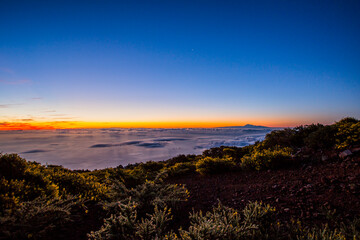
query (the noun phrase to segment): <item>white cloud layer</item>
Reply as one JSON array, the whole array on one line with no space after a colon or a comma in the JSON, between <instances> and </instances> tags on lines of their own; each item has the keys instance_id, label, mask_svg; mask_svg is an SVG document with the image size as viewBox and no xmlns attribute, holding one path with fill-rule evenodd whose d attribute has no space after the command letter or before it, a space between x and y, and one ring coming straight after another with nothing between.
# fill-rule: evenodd
<instances>
[{"instance_id":1,"label":"white cloud layer","mask_svg":"<svg viewBox=\"0 0 360 240\"><path fill-rule=\"evenodd\" d=\"M72 169L98 169L140 162L165 160L180 154L199 154L206 149L213 147L224 146L235 146L242 147L253 143L264 138L266 134L273 129L270 128L249 127L251 128L209 128L205 129L199 128L167 129L91 129L57 130L17 131L4 131L0 132L0 151L4 153L18 153L27 160L39 162L43 164L51 164L60 165Z\"/></svg>"}]
</instances>

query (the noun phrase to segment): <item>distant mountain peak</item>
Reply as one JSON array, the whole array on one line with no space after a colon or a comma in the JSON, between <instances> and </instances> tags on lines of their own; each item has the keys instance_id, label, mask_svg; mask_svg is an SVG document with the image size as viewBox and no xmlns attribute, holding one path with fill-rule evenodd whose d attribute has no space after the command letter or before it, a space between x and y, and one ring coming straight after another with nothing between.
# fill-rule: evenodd
<instances>
[{"instance_id":1,"label":"distant mountain peak","mask_svg":"<svg viewBox=\"0 0 360 240\"><path fill-rule=\"evenodd\" d=\"M259 128L263 129L265 128L269 128L269 127L257 125L247 124L243 126L235 126L221 127L224 128Z\"/></svg>"},{"instance_id":2,"label":"distant mountain peak","mask_svg":"<svg viewBox=\"0 0 360 240\"><path fill-rule=\"evenodd\" d=\"M247 124L242 127L253 128L267 128L269 127L258 125Z\"/></svg>"}]
</instances>

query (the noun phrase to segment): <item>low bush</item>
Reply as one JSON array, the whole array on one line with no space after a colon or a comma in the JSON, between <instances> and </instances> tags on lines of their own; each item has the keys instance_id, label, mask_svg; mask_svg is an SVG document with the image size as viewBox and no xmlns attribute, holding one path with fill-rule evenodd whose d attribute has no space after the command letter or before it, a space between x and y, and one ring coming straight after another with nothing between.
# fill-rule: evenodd
<instances>
[{"instance_id":1,"label":"low bush","mask_svg":"<svg viewBox=\"0 0 360 240\"><path fill-rule=\"evenodd\" d=\"M4 215L0 217L0 239L11 239L15 240L32 239L52 239L55 232L58 234L65 223L73 221L71 213L70 213L73 208L77 207L82 208L82 202L74 198L60 199L53 199L39 198L32 201L24 203L14 210L9 211L5 211Z\"/></svg>"},{"instance_id":2,"label":"low bush","mask_svg":"<svg viewBox=\"0 0 360 240\"><path fill-rule=\"evenodd\" d=\"M242 158L241 166L245 169L251 169L260 170L271 169L275 169L288 166L292 164L291 157L291 149L289 148L283 148L277 147L274 149L268 149L258 150L256 149L251 155L247 155Z\"/></svg>"},{"instance_id":3,"label":"low bush","mask_svg":"<svg viewBox=\"0 0 360 240\"><path fill-rule=\"evenodd\" d=\"M97 231L93 231L88 234L89 239L96 240L116 240L120 239L127 240L141 239L145 240L156 239L172 239L173 232L167 232L167 225L172 219L171 210L166 207L162 208L155 206L152 214L147 214L146 218L140 218L137 212L137 206L135 202L129 201L127 204L119 203L118 208L119 210L117 214L113 214L108 218L104 220L104 225Z\"/></svg>"},{"instance_id":4,"label":"low bush","mask_svg":"<svg viewBox=\"0 0 360 240\"><path fill-rule=\"evenodd\" d=\"M312 227L304 226L299 220L297 221L292 220L291 224L285 227L285 230L288 234L288 238L292 240L356 240L360 239L360 218L355 218L354 220L345 222L336 222L334 227L330 228L328 223L322 226L314 226Z\"/></svg>"},{"instance_id":5,"label":"low bush","mask_svg":"<svg viewBox=\"0 0 360 240\"><path fill-rule=\"evenodd\" d=\"M306 146L314 151L325 150L332 149L336 143L335 139L336 129L334 126L330 125L331 126L322 126L317 129L317 130L312 132L306 137L304 139L305 146Z\"/></svg>"},{"instance_id":6,"label":"low bush","mask_svg":"<svg viewBox=\"0 0 360 240\"><path fill-rule=\"evenodd\" d=\"M95 200L103 200L107 199L108 192L109 188L104 184L100 183L95 176L90 175L87 173L80 173L68 170L58 166L46 167L39 164L38 163L28 162L15 154L5 154L0 156L0 187L0 211L7 209L13 209L23 202L30 201L40 197L53 199L60 198L65 198L76 195L78 199Z\"/></svg>"},{"instance_id":7,"label":"low bush","mask_svg":"<svg viewBox=\"0 0 360 240\"><path fill-rule=\"evenodd\" d=\"M204 215L201 211L190 215L191 224L188 231L180 230L181 238L184 239L202 240L207 239L222 239L226 240L247 239L265 239L270 236L275 237L275 231L270 232L272 224L275 224L273 220L275 209L262 203L254 202L250 202L244 209L242 212L231 208L226 207L219 203L217 207L213 208L213 212L208 212Z\"/></svg>"},{"instance_id":8,"label":"low bush","mask_svg":"<svg viewBox=\"0 0 360 240\"><path fill-rule=\"evenodd\" d=\"M346 149L356 145L360 145L360 121L356 119L352 118L346 118L336 123L335 126L337 127L336 140L336 147L339 149Z\"/></svg>"},{"instance_id":9,"label":"low bush","mask_svg":"<svg viewBox=\"0 0 360 240\"><path fill-rule=\"evenodd\" d=\"M51 181L58 186L61 196L76 195L80 198L91 200L103 200L107 199L108 195L109 188L104 184L100 183L95 176L90 175L86 174L82 174L61 169L47 169L46 171Z\"/></svg>"},{"instance_id":10,"label":"low bush","mask_svg":"<svg viewBox=\"0 0 360 240\"><path fill-rule=\"evenodd\" d=\"M192 162L185 162L181 163L177 163L167 169L169 176L172 177L180 176L189 174L197 172L196 171L196 167L194 163Z\"/></svg>"},{"instance_id":11,"label":"low bush","mask_svg":"<svg viewBox=\"0 0 360 240\"><path fill-rule=\"evenodd\" d=\"M115 211L119 203L123 203L131 201L137 204L137 210L139 214L144 214L148 213L156 206L163 207L168 206L175 207L176 203L187 200L189 196L189 192L184 185L172 184L167 184L163 183L163 178L167 178L167 173L163 173L158 175L154 181L147 181L144 183L139 185L134 188L128 189L123 183L119 182L114 183L112 190L112 196L113 202L106 204L108 209L111 211Z\"/></svg>"},{"instance_id":12,"label":"low bush","mask_svg":"<svg viewBox=\"0 0 360 240\"><path fill-rule=\"evenodd\" d=\"M168 168L169 167L172 166L178 163L187 163L196 161L196 155L190 155L192 154L187 155L184 155L182 154L172 158L165 161L164 162Z\"/></svg>"},{"instance_id":13,"label":"low bush","mask_svg":"<svg viewBox=\"0 0 360 240\"><path fill-rule=\"evenodd\" d=\"M200 173L201 174L214 174L218 173L227 172L231 170L234 170L236 165L234 161L230 158L219 158L205 157L201 159L196 163L196 171Z\"/></svg>"}]
</instances>

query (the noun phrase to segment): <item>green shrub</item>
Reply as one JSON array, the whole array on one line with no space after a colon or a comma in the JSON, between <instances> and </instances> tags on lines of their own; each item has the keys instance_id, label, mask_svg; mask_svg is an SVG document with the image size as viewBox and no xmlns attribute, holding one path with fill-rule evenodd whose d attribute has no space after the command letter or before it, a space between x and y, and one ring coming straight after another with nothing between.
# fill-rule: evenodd
<instances>
[{"instance_id":1,"label":"green shrub","mask_svg":"<svg viewBox=\"0 0 360 240\"><path fill-rule=\"evenodd\" d=\"M164 162L168 167L172 166L178 163L185 163L192 162L196 161L196 155L190 155L192 154L186 155L184 155L182 154L172 158L165 161Z\"/></svg>"},{"instance_id":2,"label":"green shrub","mask_svg":"<svg viewBox=\"0 0 360 240\"><path fill-rule=\"evenodd\" d=\"M204 215L201 211L199 212L190 214L190 226L188 231L180 230L181 238L185 240L191 240L219 239L228 240L245 239L250 236L252 230L254 230L258 227L252 223L243 223L241 214L237 211L231 208L226 207L219 203L219 204L212 212L208 212Z\"/></svg>"},{"instance_id":3,"label":"green shrub","mask_svg":"<svg viewBox=\"0 0 360 240\"><path fill-rule=\"evenodd\" d=\"M296 135L297 131L294 129L288 128L286 128L282 130L275 130L271 132L266 135L264 141L263 139L262 145L264 149L274 148L275 146L286 147L293 147L291 148L297 147L298 144L296 139Z\"/></svg>"},{"instance_id":4,"label":"green shrub","mask_svg":"<svg viewBox=\"0 0 360 240\"><path fill-rule=\"evenodd\" d=\"M196 171L200 173L201 174L214 174L218 173L227 172L231 170L234 170L236 165L234 161L230 158L219 158L205 157L201 159L196 163Z\"/></svg>"},{"instance_id":5,"label":"green shrub","mask_svg":"<svg viewBox=\"0 0 360 240\"><path fill-rule=\"evenodd\" d=\"M169 176L173 177L178 176L187 175L185 174L195 173L196 169L196 167L194 163L192 162L184 162L182 163L177 163L167 169Z\"/></svg>"},{"instance_id":6,"label":"green shrub","mask_svg":"<svg viewBox=\"0 0 360 240\"><path fill-rule=\"evenodd\" d=\"M73 171L57 166L45 167L37 163L32 162L28 162L15 154L5 154L0 156L0 174L0 210L15 208L24 201L31 201L39 197L48 198L66 198L75 195L79 198L98 201L99 200L105 200L107 197L109 188L106 185L99 182L96 177L85 172L81 173Z\"/></svg>"},{"instance_id":7,"label":"green shrub","mask_svg":"<svg viewBox=\"0 0 360 240\"><path fill-rule=\"evenodd\" d=\"M251 155L243 156L241 166L246 169L264 170L265 169L275 169L287 166L291 164L291 149L289 148L284 148L276 147L274 150L270 149L258 150L256 149Z\"/></svg>"},{"instance_id":8,"label":"green shrub","mask_svg":"<svg viewBox=\"0 0 360 240\"><path fill-rule=\"evenodd\" d=\"M150 162L143 163L131 164L125 167L124 172L125 173L124 178L126 186L131 187L144 183L147 180L154 180L159 173L164 169L165 165L163 162L158 162L148 161Z\"/></svg>"},{"instance_id":9,"label":"green shrub","mask_svg":"<svg viewBox=\"0 0 360 240\"><path fill-rule=\"evenodd\" d=\"M322 229L320 229L316 228L303 230L303 232L299 234L298 234L296 239L301 240L345 240L347 239L344 234L343 234L336 229L334 230L329 229L329 228L330 227L326 226Z\"/></svg>"},{"instance_id":10,"label":"green shrub","mask_svg":"<svg viewBox=\"0 0 360 240\"><path fill-rule=\"evenodd\" d=\"M351 147L355 145L359 145L360 143L360 121L356 119L352 118L346 118L334 124L337 126L336 141L337 142L336 147L339 149L346 149Z\"/></svg>"},{"instance_id":11,"label":"green shrub","mask_svg":"<svg viewBox=\"0 0 360 240\"><path fill-rule=\"evenodd\" d=\"M89 175L85 173L80 174L80 173L70 171L61 169L47 169L43 172L48 174L51 181L58 186L61 195L64 196L72 195L76 195L80 198L91 200L106 200L109 189L106 185L99 182L95 176Z\"/></svg>"},{"instance_id":12,"label":"green shrub","mask_svg":"<svg viewBox=\"0 0 360 240\"><path fill-rule=\"evenodd\" d=\"M16 154L1 154L0 152L0 177L3 177L9 179L19 179L23 177L29 163L18 155Z\"/></svg>"},{"instance_id":13,"label":"green shrub","mask_svg":"<svg viewBox=\"0 0 360 240\"><path fill-rule=\"evenodd\" d=\"M329 126L325 126L319 127L316 131L312 132L305 138L304 139L305 144L307 147L316 151L321 150L325 150L333 148L335 144L335 138L336 128L335 128L331 125Z\"/></svg>"},{"instance_id":14,"label":"green shrub","mask_svg":"<svg viewBox=\"0 0 360 240\"><path fill-rule=\"evenodd\" d=\"M207 212L204 216L201 211L190 215L191 225L188 231L180 230L182 239L192 239L196 240L215 239L233 240L240 239L266 239L268 235L274 236L273 232L269 232L273 223L273 218L275 209L261 203L253 202L255 203L249 203L242 212L223 206L220 202L218 205L212 212Z\"/></svg>"},{"instance_id":15,"label":"green shrub","mask_svg":"<svg viewBox=\"0 0 360 240\"><path fill-rule=\"evenodd\" d=\"M248 145L250 146L240 147L227 147L223 146L209 149L204 151L202 155L204 157L221 158L225 158L225 157L234 159L232 160L237 163L241 161L241 159L244 155L249 154L252 150L254 146L255 145Z\"/></svg>"},{"instance_id":16,"label":"green shrub","mask_svg":"<svg viewBox=\"0 0 360 240\"><path fill-rule=\"evenodd\" d=\"M0 180L0 211L10 208L15 208L22 202L27 201L31 201L39 197L44 197L57 198L59 194L58 186L51 181L48 175L42 173L44 167L36 163L28 162L15 154L5 154L0 156L0 173L1 171Z\"/></svg>"},{"instance_id":17,"label":"green shrub","mask_svg":"<svg viewBox=\"0 0 360 240\"><path fill-rule=\"evenodd\" d=\"M163 174L159 174L154 181L147 181L144 183L133 188L129 189L121 182L114 182L112 189L112 195L113 202L107 204L107 206L111 211L115 210L119 202L123 203L131 201L136 203L137 207L137 211L141 214L149 213L156 205L162 207L169 206L174 207L176 203L187 200L189 196L189 192L184 185L172 184L164 184L163 179L167 177L167 173L165 171Z\"/></svg>"},{"instance_id":18,"label":"green shrub","mask_svg":"<svg viewBox=\"0 0 360 240\"><path fill-rule=\"evenodd\" d=\"M274 208L267 204L263 204L262 202L250 202L243 210L244 222L249 224L253 224L258 227L252 231L252 238L257 237L255 238L262 239L270 239L277 231L276 227L278 226L274 224L274 218L275 208Z\"/></svg>"},{"instance_id":19,"label":"green shrub","mask_svg":"<svg viewBox=\"0 0 360 240\"><path fill-rule=\"evenodd\" d=\"M50 199L40 198L29 202L25 202L13 211L6 211L4 215L0 219L0 236L5 239L17 239L21 240L26 239L52 239L54 232L58 232L64 225L66 223L73 220L70 211L75 207L81 207L83 204L74 198L68 198L63 200L57 199Z\"/></svg>"},{"instance_id":20,"label":"green shrub","mask_svg":"<svg viewBox=\"0 0 360 240\"><path fill-rule=\"evenodd\" d=\"M309 135L320 130L324 127L322 124L310 124L312 125L298 126L294 128L286 128L282 130L276 130L271 132L266 135L264 141L261 143L264 149L273 148L277 146L284 147L289 147L293 149L303 148L306 144L305 139L309 137ZM330 133L330 137L334 138ZM330 139L325 139L328 140Z\"/></svg>"},{"instance_id":21,"label":"green shrub","mask_svg":"<svg viewBox=\"0 0 360 240\"><path fill-rule=\"evenodd\" d=\"M104 220L104 224L99 231L93 231L88 234L89 239L96 240L115 240L120 239L125 240L144 239L142 240L159 239L164 239L168 236L173 235L173 233L167 231L167 225L172 219L171 210L166 207L160 209L156 205L152 214L148 214L145 218L140 218L137 213L137 206L135 202L130 201L126 204L119 203L119 211L117 214L113 214L108 218Z\"/></svg>"},{"instance_id":22,"label":"green shrub","mask_svg":"<svg viewBox=\"0 0 360 240\"><path fill-rule=\"evenodd\" d=\"M334 228L330 228L328 223L321 227L317 226L310 227L301 225L303 224L299 221L292 221L292 224L284 230L288 233L289 239L300 240L356 240L360 239L360 219L354 219L353 221L349 221L345 223L343 222L337 222Z\"/></svg>"}]
</instances>

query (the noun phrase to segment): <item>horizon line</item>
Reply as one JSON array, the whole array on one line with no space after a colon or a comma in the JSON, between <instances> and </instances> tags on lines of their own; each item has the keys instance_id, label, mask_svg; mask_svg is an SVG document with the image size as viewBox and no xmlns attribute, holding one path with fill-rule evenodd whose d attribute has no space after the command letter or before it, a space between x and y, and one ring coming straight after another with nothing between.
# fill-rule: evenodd
<instances>
[{"instance_id":1,"label":"horizon line","mask_svg":"<svg viewBox=\"0 0 360 240\"><path fill-rule=\"evenodd\" d=\"M22 122L0 122L0 131L8 131L31 130L39 130L82 129L90 129L113 128L125 128L129 129L134 128L161 128L165 129L174 128L216 128L229 127L227 128L236 127L244 127L250 123L244 123L239 121L237 125L234 121L228 122L198 122L194 121L184 122L159 122L161 121L153 122L97 122L75 121L64 121L42 122ZM291 126L260 124L256 123L249 125L257 126L273 128L282 128L289 127Z\"/></svg>"}]
</instances>

